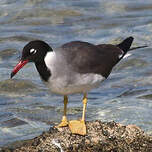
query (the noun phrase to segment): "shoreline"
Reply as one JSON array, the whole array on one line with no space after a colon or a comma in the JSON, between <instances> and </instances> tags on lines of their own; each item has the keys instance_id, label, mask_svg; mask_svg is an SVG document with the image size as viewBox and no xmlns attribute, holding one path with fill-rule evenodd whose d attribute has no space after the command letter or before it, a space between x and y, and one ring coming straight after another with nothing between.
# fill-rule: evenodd
<instances>
[{"instance_id":1,"label":"shoreline","mask_svg":"<svg viewBox=\"0 0 152 152\"><path fill-rule=\"evenodd\" d=\"M40 136L38 136L32 139L22 141L18 141L14 143L10 144L10 146L1 148L0 149L1 152L38 152L42 151L49 152L71 152L69 151L75 152L79 151L84 152L95 152L93 151L99 152L103 151L106 152L115 151L132 152L130 151L136 152L140 151L141 152L148 152L152 151L152 135L148 135L137 126L133 125L128 125L126 126L119 123L113 122L103 122L96 120L97 121L86 122L87 130L87 135L83 136L74 134L71 133L68 127L61 128L57 129L58 128L52 127L48 130L50 131L43 132Z\"/></svg>"}]
</instances>

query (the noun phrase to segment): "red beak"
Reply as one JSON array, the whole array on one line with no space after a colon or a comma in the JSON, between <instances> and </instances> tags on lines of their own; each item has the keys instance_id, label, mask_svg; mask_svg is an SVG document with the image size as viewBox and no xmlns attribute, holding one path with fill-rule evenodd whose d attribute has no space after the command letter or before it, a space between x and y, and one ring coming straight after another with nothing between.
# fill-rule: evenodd
<instances>
[{"instance_id":1,"label":"red beak","mask_svg":"<svg viewBox=\"0 0 152 152\"><path fill-rule=\"evenodd\" d=\"M11 78L25 65L28 63L28 60L23 60L25 61L21 60L19 62L14 68L11 74Z\"/></svg>"}]
</instances>

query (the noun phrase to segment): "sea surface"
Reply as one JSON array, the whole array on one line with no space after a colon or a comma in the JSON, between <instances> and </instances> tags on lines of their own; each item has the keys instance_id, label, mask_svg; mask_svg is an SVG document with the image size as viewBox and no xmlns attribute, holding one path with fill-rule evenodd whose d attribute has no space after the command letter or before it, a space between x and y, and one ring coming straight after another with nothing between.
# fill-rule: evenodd
<instances>
[{"instance_id":1,"label":"sea surface","mask_svg":"<svg viewBox=\"0 0 152 152\"><path fill-rule=\"evenodd\" d=\"M88 102L86 118L88 120L114 121L119 122L125 125L130 124L134 124L140 126L147 134L152 134L152 0L138 1L140 0L119 0L115 1L111 0L0 0L0 146L8 145L15 141L29 139L34 137L49 129L52 126L59 123L62 117L63 109L63 97L50 93L48 89L42 82L33 63L28 64L15 76L13 80L10 80L10 73L19 60L21 55L22 48L31 40L40 39L45 41L50 44L53 48L58 47L63 44L70 41L79 40L85 41L96 44L106 43L117 44L127 37L131 36L135 37L133 47L144 45L148 45L149 47L132 51L132 56L125 59L116 65L108 79L103 82L100 87L91 91L88 95ZM68 119L80 119L82 112L82 94L78 94L69 96L68 115Z\"/></svg>"}]
</instances>

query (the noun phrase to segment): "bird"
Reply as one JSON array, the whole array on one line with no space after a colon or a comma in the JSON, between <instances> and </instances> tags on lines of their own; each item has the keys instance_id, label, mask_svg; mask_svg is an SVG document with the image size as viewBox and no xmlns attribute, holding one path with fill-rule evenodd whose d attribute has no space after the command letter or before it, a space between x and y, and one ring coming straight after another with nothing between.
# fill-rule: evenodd
<instances>
[{"instance_id":1,"label":"bird","mask_svg":"<svg viewBox=\"0 0 152 152\"><path fill-rule=\"evenodd\" d=\"M34 62L37 70L43 82L44 82L51 92L61 95L65 98L63 100L64 106L64 110L61 122L59 124L57 127L63 127L68 126L73 134L86 135L87 133L85 118L87 103L88 98L87 97L88 92L93 89L99 87L102 82L107 79L111 72L113 68L120 60L124 58L127 52L131 50L130 48L134 39L132 36L130 36L117 45L107 44L102 44L94 45L94 44L82 41L73 41L66 43L59 47L54 49L48 44L41 40L37 40L31 41L25 45L22 51L22 55L20 60L16 66L13 69L11 73L11 78L24 66L29 62ZM83 105L82 118L79 120L72 120L68 121L67 117L67 113L68 95L76 94L78 93L83 94L83 100L82 98Z\"/></svg>"}]
</instances>

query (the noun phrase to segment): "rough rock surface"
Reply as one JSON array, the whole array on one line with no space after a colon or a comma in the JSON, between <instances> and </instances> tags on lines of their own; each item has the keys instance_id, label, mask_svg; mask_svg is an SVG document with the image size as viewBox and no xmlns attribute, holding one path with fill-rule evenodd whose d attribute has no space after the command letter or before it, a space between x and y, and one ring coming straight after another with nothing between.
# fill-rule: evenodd
<instances>
[{"instance_id":1,"label":"rough rock surface","mask_svg":"<svg viewBox=\"0 0 152 152\"><path fill-rule=\"evenodd\" d=\"M146 134L138 127L134 125L131 125L125 126L121 124L113 122L108 122L95 121L91 122L86 122L87 128L87 135L83 136L72 134L68 128L69 127L59 128L61 129L52 128L47 132L41 133L43 134L33 139L21 142L17 142L8 148L1 148L1 150L0 151L5 152L13 151L14 152L152 152L152 136L150 136Z\"/></svg>"}]
</instances>

